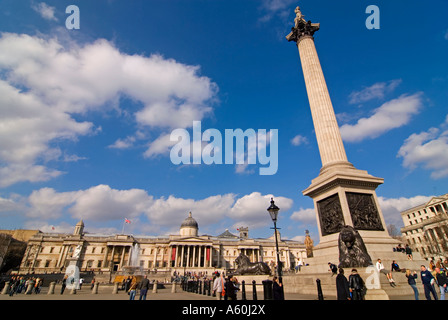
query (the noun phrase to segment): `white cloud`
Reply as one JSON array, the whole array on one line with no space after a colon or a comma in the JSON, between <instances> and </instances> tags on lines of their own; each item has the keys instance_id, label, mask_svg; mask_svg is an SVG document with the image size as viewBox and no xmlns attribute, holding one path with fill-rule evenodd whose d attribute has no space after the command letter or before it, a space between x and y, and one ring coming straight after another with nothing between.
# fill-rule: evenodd
<instances>
[{"instance_id":1,"label":"white cloud","mask_svg":"<svg viewBox=\"0 0 448 320\"><path fill-rule=\"evenodd\" d=\"M51 147L54 141L69 140L75 141L80 136L97 133L94 124L86 121L75 120L74 115L79 119L89 111L107 111L120 109L119 98L125 96L143 106L133 114L138 126L164 131L171 128L192 126L192 120L199 120L213 112L210 104L214 102L218 88L209 78L199 75L199 67L182 64L170 59L166 59L159 55L144 56L123 54L111 43L103 39L80 46L72 41L61 42L56 38L49 39L22 34L2 33L0 42L0 186L6 186L22 181L44 181L58 176L62 173L46 166L49 160L65 160L60 158L64 153L57 147ZM118 140L110 147L125 148L140 134L138 129L135 135ZM155 138L155 146L149 145L148 149L151 154L165 151Z\"/></svg>"},{"instance_id":2,"label":"white cloud","mask_svg":"<svg viewBox=\"0 0 448 320\"><path fill-rule=\"evenodd\" d=\"M181 223L187 216L188 212L192 212L193 217L198 221L199 227L215 223L222 220L227 214L234 202L235 195L230 194L212 196L199 200L178 198L170 195L168 198L163 197L154 201L154 204L147 211L147 216L154 224L166 226L171 226L174 228L179 228Z\"/></svg>"},{"instance_id":3,"label":"white cloud","mask_svg":"<svg viewBox=\"0 0 448 320\"><path fill-rule=\"evenodd\" d=\"M235 194L214 195L203 199L180 198L173 195L156 199L144 190L140 189L118 190L106 185L99 185L83 190L64 192L58 192L51 188L43 188L35 191L28 197L26 205L21 205L30 222L39 220L40 225L49 225L48 221L56 220L67 214L76 220L82 219L87 223L87 221L111 222L127 218L131 220L133 229L145 232L149 226L154 232L162 230L157 228L167 228L173 232L177 232L182 222L187 216L190 211L198 222L200 229L204 230L210 225L228 219L237 226L247 226L254 229L268 225L272 222L267 211L272 195L266 195L256 192L238 198ZM280 209L280 220L283 212L289 211L293 203L291 199L279 196L274 198ZM3 199L10 209L14 209L20 202ZM140 222L145 217L149 220L149 224Z\"/></svg>"},{"instance_id":4,"label":"white cloud","mask_svg":"<svg viewBox=\"0 0 448 320\"><path fill-rule=\"evenodd\" d=\"M291 144L295 146L299 146L303 144L307 144L308 143L308 139L305 137L301 135L296 135L295 137L291 139Z\"/></svg>"},{"instance_id":5,"label":"white cloud","mask_svg":"<svg viewBox=\"0 0 448 320\"><path fill-rule=\"evenodd\" d=\"M275 16L278 16L284 20L291 14L291 16L294 12L295 6L292 5L298 1L295 0L263 0L260 7L265 13L259 20L262 22L266 22L270 20ZM291 22L292 24L292 19Z\"/></svg>"},{"instance_id":6,"label":"white cloud","mask_svg":"<svg viewBox=\"0 0 448 320\"><path fill-rule=\"evenodd\" d=\"M305 209L301 208L297 211L293 212L290 218L291 219L295 221L299 221L308 224L316 224L316 214L314 208L309 208Z\"/></svg>"},{"instance_id":7,"label":"white cloud","mask_svg":"<svg viewBox=\"0 0 448 320\"><path fill-rule=\"evenodd\" d=\"M352 92L349 97L350 98L349 102L352 104L360 103L375 99L383 99L387 93L391 92L403 81L400 79L395 79L397 80L392 80L388 82L382 82L376 83L359 91Z\"/></svg>"},{"instance_id":8,"label":"white cloud","mask_svg":"<svg viewBox=\"0 0 448 320\"><path fill-rule=\"evenodd\" d=\"M345 124L340 127L341 135L344 141L353 142L358 142L368 138L375 138L388 131L408 124L411 119L411 117L419 112L422 106L421 97L421 92L410 96L403 95L396 99L384 103L381 107L377 108L371 116L367 118L362 118L358 120L356 124Z\"/></svg>"},{"instance_id":9,"label":"white cloud","mask_svg":"<svg viewBox=\"0 0 448 320\"><path fill-rule=\"evenodd\" d=\"M385 220L387 225L391 224L397 227L404 224L403 223L400 212L427 202L433 197L431 196L425 196L420 195L408 198L403 197L397 198L392 198L378 197L378 201L382 211Z\"/></svg>"},{"instance_id":10,"label":"white cloud","mask_svg":"<svg viewBox=\"0 0 448 320\"><path fill-rule=\"evenodd\" d=\"M237 221L234 225L245 225L251 228L258 228L272 223L267 210L270 205L271 198L273 197L276 204L280 209L279 216L281 220L282 215L281 213L290 209L293 203L293 200L285 197L280 196L276 197L270 194L264 195L258 192L252 192L251 194L243 196L237 200L227 216Z\"/></svg>"},{"instance_id":11,"label":"white cloud","mask_svg":"<svg viewBox=\"0 0 448 320\"><path fill-rule=\"evenodd\" d=\"M424 132L418 134L414 133L406 139L404 143L398 151L398 157L403 157L403 166L412 170L421 165L426 169L431 170L431 177L434 179L442 178L448 176L448 130L446 130L448 123L448 117L447 115L445 123L438 128L433 127Z\"/></svg>"},{"instance_id":12,"label":"white cloud","mask_svg":"<svg viewBox=\"0 0 448 320\"><path fill-rule=\"evenodd\" d=\"M47 20L52 21L58 21L58 20L55 16L55 7L50 6L43 2L36 4L32 4L32 9L34 10L41 15L41 17Z\"/></svg>"}]
</instances>

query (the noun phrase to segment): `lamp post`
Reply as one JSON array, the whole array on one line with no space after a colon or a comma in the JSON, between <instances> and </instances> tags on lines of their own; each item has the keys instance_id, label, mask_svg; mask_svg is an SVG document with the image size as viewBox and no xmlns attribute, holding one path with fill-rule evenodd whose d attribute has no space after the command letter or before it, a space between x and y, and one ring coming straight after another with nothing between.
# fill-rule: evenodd
<instances>
[{"instance_id":1,"label":"lamp post","mask_svg":"<svg viewBox=\"0 0 448 320\"><path fill-rule=\"evenodd\" d=\"M273 198L271 198L271 204L269 208L266 209L269 213L274 224L275 240L276 245L277 263L277 271L280 283L282 280L281 281L282 274L282 265L280 259L278 244L277 229L278 229L276 225L279 210L281 210L275 204Z\"/></svg>"}]
</instances>

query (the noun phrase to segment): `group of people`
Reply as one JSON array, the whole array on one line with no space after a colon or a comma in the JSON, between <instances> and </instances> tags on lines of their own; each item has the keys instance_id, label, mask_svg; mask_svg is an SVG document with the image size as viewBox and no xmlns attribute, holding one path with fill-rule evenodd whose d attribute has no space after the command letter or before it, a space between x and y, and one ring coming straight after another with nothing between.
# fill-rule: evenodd
<instances>
[{"instance_id":1,"label":"group of people","mask_svg":"<svg viewBox=\"0 0 448 320\"><path fill-rule=\"evenodd\" d=\"M431 295L436 300L445 300L445 294L448 293L448 260L446 257L445 260L439 259L436 264L432 259L428 269L425 265L421 265L420 278L424 291L426 300L431 300ZM339 268L334 264L330 262L328 264L333 276L337 274L336 278L337 300L364 300L367 289L363 279L358 273L357 269L352 269L349 278L347 279L342 268ZM418 273L409 269L401 269L394 259L390 270L387 270L380 259L378 259L375 266L379 274L384 274L387 278L391 286L395 288L396 284L392 272L400 272L405 273L408 283L413 288L415 300L419 300L419 291L417 285ZM438 288L440 293L439 299L436 288Z\"/></svg>"},{"instance_id":2,"label":"group of people","mask_svg":"<svg viewBox=\"0 0 448 320\"><path fill-rule=\"evenodd\" d=\"M420 274L421 280L424 290L425 298L432 301L431 294L434 300L445 300L445 294L448 293L448 261L446 258L443 262L441 258L439 264L435 264L431 261L428 269L425 265L421 265L421 269ZM418 277L417 272L406 269L406 276L408 280L408 284L413 288L416 300L420 299L418 289L416 285L416 280ZM436 287L438 287L440 294L440 298L438 297Z\"/></svg>"},{"instance_id":3,"label":"group of people","mask_svg":"<svg viewBox=\"0 0 448 320\"><path fill-rule=\"evenodd\" d=\"M25 278L24 276L12 276L9 281L9 283L5 283L5 285L9 285L8 291L10 296L21 293L32 294L32 293L39 294L41 290L41 287L43 283L43 279L38 277L29 277Z\"/></svg>"},{"instance_id":4,"label":"group of people","mask_svg":"<svg viewBox=\"0 0 448 320\"><path fill-rule=\"evenodd\" d=\"M226 277L218 272L215 272L213 278L213 296L216 296L217 300L237 300L237 294L240 289L240 284L237 278L233 275L229 275ZM283 284L277 276L273 276L273 300L284 300Z\"/></svg>"},{"instance_id":5,"label":"group of people","mask_svg":"<svg viewBox=\"0 0 448 320\"><path fill-rule=\"evenodd\" d=\"M125 289L129 296L130 296L130 300L135 300L135 298L137 294L137 290L139 290L139 300L146 300L148 291L149 290L151 286L151 281L147 278L146 274L141 281L137 281L137 279L133 277L128 277L125 282ZM155 282L153 285L157 285Z\"/></svg>"}]
</instances>

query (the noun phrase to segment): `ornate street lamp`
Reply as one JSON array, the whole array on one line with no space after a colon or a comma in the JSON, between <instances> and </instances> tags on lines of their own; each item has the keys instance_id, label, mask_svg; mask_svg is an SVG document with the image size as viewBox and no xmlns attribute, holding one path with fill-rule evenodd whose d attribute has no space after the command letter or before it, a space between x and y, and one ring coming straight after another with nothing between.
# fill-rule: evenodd
<instances>
[{"instance_id":1,"label":"ornate street lamp","mask_svg":"<svg viewBox=\"0 0 448 320\"><path fill-rule=\"evenodd\" d=\"M278 229L276 225L279 210L281 210L275 204L273 198L271 198L271 204L269 208L267 208L267 209L274 224L275 240L276 244L277 264L277 272L279 277L279 281L281 281L282 273L282 264L280 260L278 244L277 229Z\"/></svg>"}]
</instances>

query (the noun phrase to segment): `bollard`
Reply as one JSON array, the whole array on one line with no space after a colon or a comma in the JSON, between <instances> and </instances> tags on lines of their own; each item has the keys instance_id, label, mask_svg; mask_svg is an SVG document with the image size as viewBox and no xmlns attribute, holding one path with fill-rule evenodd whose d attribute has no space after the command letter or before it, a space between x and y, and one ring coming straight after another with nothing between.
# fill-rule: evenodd
<instances>
[{"instance_id":1,"label":"bollard","mask_svg":"<svg viewBox=\"0 0 448 320\"><path fill-rule=\"evenodd\" d=\"M318 292L318 300L324 300L323 294L322 292L321 283L320 279L316 279L317 286Z\"/></svg>"},{"instance_id":2,"label":"bollard","mask_svg":"<svg viewBox=\"0 0 448 320\"><path fill-rule=\"evenodd\" d=\"M158 282L156 279L153 284L153 288L152 293L157 293Z\"/></svg>"},{"instance_id":3,"label":"bollard","mask_svg":"<svg viewBox=\"0 0 448 320\"><path fill-rule=\"evenodd\" d=\"M56 282L51 282L49 287L49 291L48 291L47 295L51 295L54 294Z\"/></svg>"},{"instance_id":4,"label":"bollard","mask_svg":"<svg viewBox=\"0 0 448 320\"><path fill-rule=\"evenodd\" d=\"M25 294L32 294L32 291L34 286L34 282L31 281L28 286Z\"/></svg>"},{"instance_id":5,"label":"bollard","mask_svg":"<svg viewBox=\"0 0 448 320\"><path fill-rule=\"evenodd\" d=\"M176 282L173 282L172 284L172 288L171 293L176 293Z\"/></svg>"},{"instance_id":6,"label":"bollard","mask_svg":"<svg viewBox=\"0 0 448 320\"><path fill-rule=\"evenodd\" d=\"M256 285L256 281L254 280L252 281L253 291L253 300L257 300L257 294Z\"/></svg>"},{"instance_id":7,"label":"bollard","mask_svg":"<svg viewBox=\"0 0 448 320\"><path fill-rule=\"evenodd\" d=\"M264 299L265 300L273 300L273 282L270 280L263 280L262 283L263 283Z\"/></svg>"},{"instance_id":8,"label":"bollard","mask_svg":"<svg viewBox=\"0 0 448 320\"><path fill-rule=\"evenodd\" d=\"M198 291L197 292L198 294L202 294L202 282L200 279L198 282Z\"/></svg>"},{"instance_id":9,"label":"bollard","mask_svg":"<svg viewBox=\"0 0 448 320\"><path fill-rule=\"evenodd\" d=\"M205 279L204 278L203 285L203 295L206 295L208 285L208 281Z\"/></svg>"},{"instance_id":10,"label":"bollard","mask_svg":"<svg viewBox=\"0 0 448 320\"><path fill-rule=\"evenodd\" d=\"M5 295L9 293L10 282L8 281L4 283L6 284L5 285L2 291L2 294Z\"/></svg>"},{"instance_id":11,"label":"bollard","mask_svg":"<svg viewBox=\"0 0 448 320\"><path fill-rule=\"evenodd\" d=\"M98 294L99 283L97 282L94 283L94 288L93 286L91 294Z\"/></svg>"},{"instance_id":12,"label":"bollard","mask_svg":"<svg viewBox=\"0 0 448 320\"><path fill-rule=\"evenodd\" d=\"M118 289L119 283L117 282L114 283L114 287L112 293L113 294L118 294Z\"/></svg>"},{"instance_id":13,"label":"bollard","mask_svg":"<svg viewBox=\"0 0 448 320\"><path fill-rule=\"evenodd\" d=\"M212 284L213 280L208 280L208 290L207 295L210 296L211 296L212 286Z\"/></svg>"},{"instance_id":14,"label":"bollard","mask_svg":"<svg viewBox=\"0 0 448 320\"><path fill-rule=\"evenodd\" d=\"M246 297L245 281L246 280L242 280L242 292L241 290L242 294L242 300L247 300Z\"/></svg>"}]
</instances>

